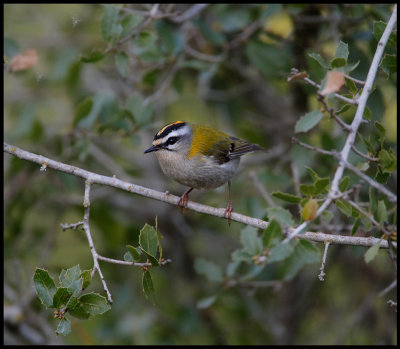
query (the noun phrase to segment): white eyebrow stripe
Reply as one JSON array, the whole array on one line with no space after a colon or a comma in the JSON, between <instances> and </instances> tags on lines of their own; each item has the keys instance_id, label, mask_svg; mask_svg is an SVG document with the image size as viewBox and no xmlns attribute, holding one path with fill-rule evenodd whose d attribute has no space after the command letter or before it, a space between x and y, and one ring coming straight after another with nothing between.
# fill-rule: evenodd
<instances>
[{"instance_id":1,"label":"white eyebrow stripe","mask_svg":"<svg viewBox=\"0 0 400 349\"><path fill-rule=\"evenodd\" d=\"M174 137L179 137L184 135L188 133L188 127L186 126L183 127L176 130L173 130L165 136L164 137L153 141L152 145L160 145L165 143L169 138Z\"/></svg>"}]
</instances>

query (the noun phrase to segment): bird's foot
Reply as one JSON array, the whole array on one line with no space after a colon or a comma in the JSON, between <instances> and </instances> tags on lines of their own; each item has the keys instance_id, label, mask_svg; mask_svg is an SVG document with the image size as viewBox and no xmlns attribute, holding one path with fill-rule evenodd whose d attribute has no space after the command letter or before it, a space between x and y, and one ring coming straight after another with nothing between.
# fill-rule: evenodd
<instances>
[{"instance_id":1,"label":"bird's foot","mask_svg":"<svg viewBox=\"0 0 400 349\"><path fill-rule=\"evenodd\" d=\"M229 227L231 223L231 215L233 211L233 205L231 201L230 201L227 208L226 209L224 213L224 217L227 218L228 222Z\"/></svg>"}]
</instances>

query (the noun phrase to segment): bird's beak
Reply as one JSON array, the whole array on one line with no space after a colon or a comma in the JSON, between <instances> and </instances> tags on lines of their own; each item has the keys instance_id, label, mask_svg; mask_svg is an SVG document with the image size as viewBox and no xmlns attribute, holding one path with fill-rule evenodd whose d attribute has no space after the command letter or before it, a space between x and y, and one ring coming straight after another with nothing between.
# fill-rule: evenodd
<instances>
[{"instance_id":1,"label":"bird's beak","mask_svg":"<svg viewBox=\"0 0 400 349\"><path fill-rule=\"evenodd\" d=\"M151 152L156 151L161 149L162 148L158 145L154 146L153 146L144 151L145 154Z\"/></svg>"}]
</instances>

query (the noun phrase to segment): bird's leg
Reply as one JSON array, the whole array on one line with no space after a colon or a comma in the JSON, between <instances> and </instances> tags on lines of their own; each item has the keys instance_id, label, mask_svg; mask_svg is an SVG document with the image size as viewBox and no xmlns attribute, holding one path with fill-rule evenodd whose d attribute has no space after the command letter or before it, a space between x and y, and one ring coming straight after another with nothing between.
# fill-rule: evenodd
<instances>
[{"instance_id":1,"label":"bird's leg","mask_svg":"<svg viewBox=\"0 0 400 349\"><path fill-rule=\"evenodd\" d=\"M231 183L229 179L228 183L229 195L229 202L227 207L224 213L224 218L225 216L228 220L228 224L230 227L231 219L231 214L233 210L232 196L231 193Z\"/></svg>"},{"instance_id":2,"label":"bird's leg","mask_svg":"<svg viewBox=\"0 0 400 349\"><path fill-rule=\"evenodd\" d=\"M187 208L188 201L188 197L189 193L195 188L189 188L180 198L178 202L178 205L181 206L181 207L182 212L184 208Z\"/></svg>"}]
</instances>

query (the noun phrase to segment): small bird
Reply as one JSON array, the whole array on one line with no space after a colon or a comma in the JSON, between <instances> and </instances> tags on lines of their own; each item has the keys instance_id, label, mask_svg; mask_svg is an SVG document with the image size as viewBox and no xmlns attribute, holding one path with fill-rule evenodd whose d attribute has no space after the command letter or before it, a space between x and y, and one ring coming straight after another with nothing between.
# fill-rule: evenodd
<instances>
[{"instance_id":1,"label":"small bird","mask_svg":"<svg viewBox=\"0 0 400 349\"><path fill-rule=\"evenodd\" d=\"M241 156L249 152L258 150L267 151L262 147L228 135L209 126L187 123L180 120L165 126L158 131L154 137L151 147L143 152L145 153L155 152L163 173L180 184L190 187L180 198L178 204L183 208L187 208L188 196L193 189L209 189L216 188L228 182L229 194L229 203L224 214L230 225L231 214L233 210L230 179L237 170Z\"/></svg>"}]
</instances>

